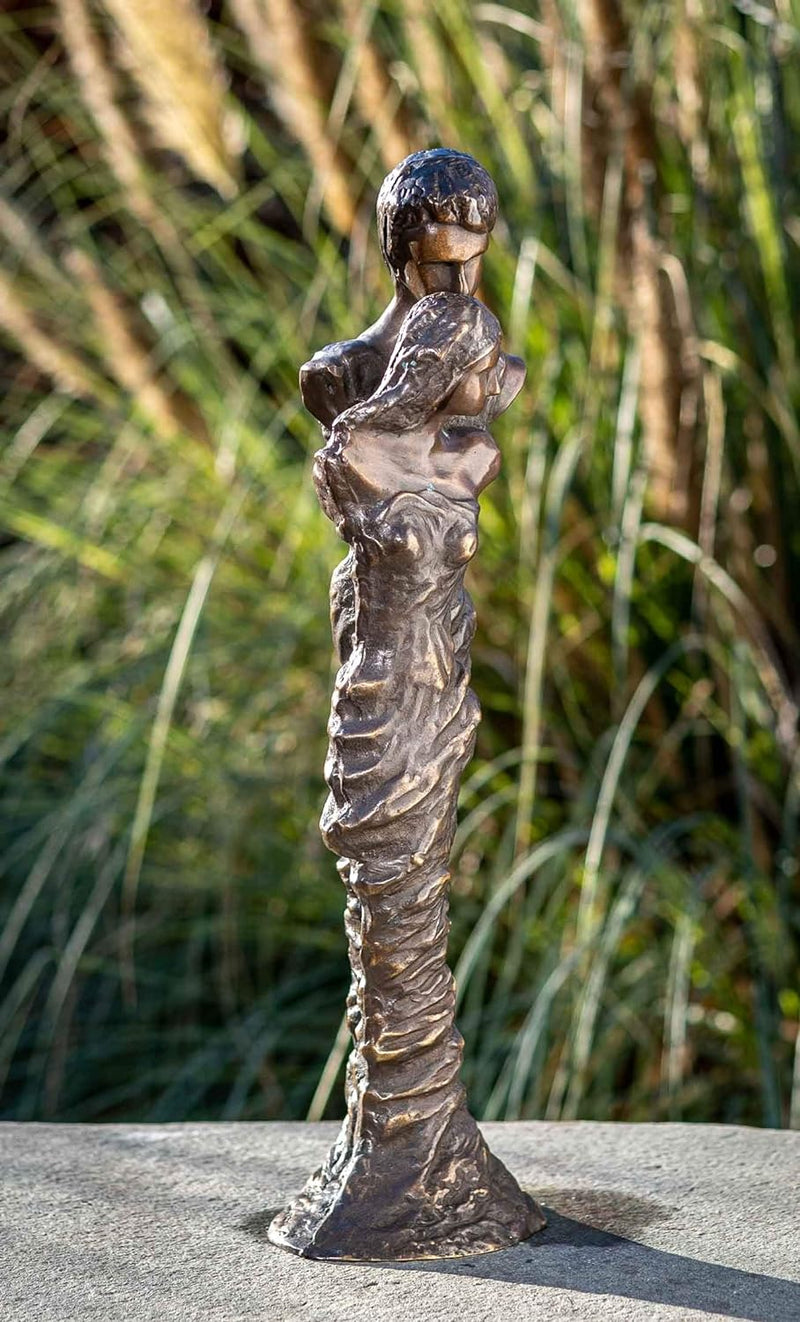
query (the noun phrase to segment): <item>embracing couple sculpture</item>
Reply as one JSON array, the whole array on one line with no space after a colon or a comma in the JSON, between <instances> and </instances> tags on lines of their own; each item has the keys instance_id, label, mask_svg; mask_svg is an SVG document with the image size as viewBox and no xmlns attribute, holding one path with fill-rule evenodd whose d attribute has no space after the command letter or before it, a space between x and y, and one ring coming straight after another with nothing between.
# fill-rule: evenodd
<instances>
[{"instance_id":1,"label":"embracing couple sculpture","mask_svg":"<svg viewBox=\"0 0 800 1322\"><path fill-rule=\"evenodd\" d=\"M326 347L300 370L303 401L322 425L325 444L315 458L314 479L321 506L351 550L331 579L331 617L339 667L332 702L325 773L329 791L321 822L324 841L337 855L347 895L345 922L352 973L347 1016L354 1043L347 1069L347 1114L339 1138L319 1171L269 1228L271 1241L308 1257L354 1259L444 1257L508 1247L544 1226L541 1210L489 1150L469 1112L459 1074L464 1043L454 1024L454 983L446 961L449 871L459 780L473 750L480 710L469 684L474 611L464 587L466 565L477 549L478 494L498 474L500 455L488 426L514 400L524 380L524 364L503 353L499 322L476 297L482 260L497 213L497 194L489 174L471 156L438 148L407 157L383 182L377 208L382 253L394 279L395 295L381 318L357 339Z\"/></svg>"}]
</instances>

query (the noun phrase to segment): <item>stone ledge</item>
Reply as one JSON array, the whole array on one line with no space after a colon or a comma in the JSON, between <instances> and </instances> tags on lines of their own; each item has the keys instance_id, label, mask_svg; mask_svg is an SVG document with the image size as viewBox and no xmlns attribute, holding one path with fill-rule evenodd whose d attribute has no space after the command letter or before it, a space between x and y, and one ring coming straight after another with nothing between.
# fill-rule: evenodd
<instances>
[{"instance_id":1,"label":"stone ledge","mask_svg":"<svg viewBox=\"0 0 800 1322\"><path fill-rule=\"evenodd\" d=\"M560 1319L653 1322L657 1319L738 1318L762 1322L798 1322L800 1313L800 1133L717 1126L529 1122L482 1126L493 1150L548 1209L549 1228L518 1248L478 1257L394 1265L310 1263L274 1248L265 1241L270 1215L297 1191L331 1142L338 1126L293 1124L91 1125L0 1124L3 1179L0 1206L0 1317L6 1322L302 1322L554 1322Z\"/></svg>"}]
</instances>

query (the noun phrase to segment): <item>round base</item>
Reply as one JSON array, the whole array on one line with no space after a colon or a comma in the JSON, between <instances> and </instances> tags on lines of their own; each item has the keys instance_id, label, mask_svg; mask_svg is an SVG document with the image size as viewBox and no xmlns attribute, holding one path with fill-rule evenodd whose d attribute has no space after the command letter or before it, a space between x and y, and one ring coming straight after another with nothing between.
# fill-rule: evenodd
<instances>
[{"instance_id":1,"label":"round base","mask_svg":"<svg viewBox=\"0 0 800 1322\"><path fill-rule=\"evenodd\" d=\"M395 1261L466 1256L506 1249L528 1238L547 1224L542 1210L488 1149L473 1118L464 1110L454 1116L433 1152L409 1143L407 1133L402 1142L354 1143L346 1127L322 1168L312 1176L302 1193L272 1220L267 1236L272 1244L307 1258L358 1261Z\"/></svg>"},{"instance_id":2,"label":"round base","mask_svg":"<svg viewBox=\"0 0 800 1322\"><path fill-rule=\"evenodd\" d=\"M484 1226L473 1224L460 1242L444 1239L427 1242L421 1236L413 1248L406 1246L394 1249L388 1240L369 1248L365 1243L363 1252L349 1252L338 1250L332 1245L324 1247L314 1242L313 1236L294 1235L284 1222L285 1212L274 1218L268 1229L268 1239L273 1245L308 1259L327 1261L377 1262L444 1259L492 1253L513 1247L546 1227L546 1219L541 1208L532 1198L528 1198L524 1226L519 1233L509 1232L502 1237L498 1235L496 1225L489 1224Z\"/></svg>"}]
</instances>

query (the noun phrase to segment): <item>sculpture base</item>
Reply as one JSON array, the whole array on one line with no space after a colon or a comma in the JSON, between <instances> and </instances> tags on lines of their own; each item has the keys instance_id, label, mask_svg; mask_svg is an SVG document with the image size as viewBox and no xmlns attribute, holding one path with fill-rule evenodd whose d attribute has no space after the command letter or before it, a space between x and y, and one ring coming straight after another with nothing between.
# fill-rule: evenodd
<instances>
[{"instance_id":1,"label":"sculpture base","mask_svg":"<svg viewBox=\"0 0 800 1322\"><path fill-rule=\"evenodd\" d=\"M299 1197L273 1219L268 1233L271 1243L310 1259L364 1261L445 1258L485 1253L511 1247L544 1227L546 1219L536 1202L520 1189L515 1179L489 1150L472 1116L462 1106L451 1116L437 1144L431 1149L426 1124L405 1123L397 1134L384 1133L378 1142L352 1136L348 1121L322 1168L313 1175Z\"/></svg>"}]
</instances>

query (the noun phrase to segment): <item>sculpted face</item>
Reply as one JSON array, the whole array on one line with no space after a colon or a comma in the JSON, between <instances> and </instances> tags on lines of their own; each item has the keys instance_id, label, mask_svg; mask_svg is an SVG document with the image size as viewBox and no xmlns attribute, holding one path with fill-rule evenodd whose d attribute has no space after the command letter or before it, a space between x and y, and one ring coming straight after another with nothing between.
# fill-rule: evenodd
<instances>
[{"instance_id":1,"label":"sculpted face","mask_svg":"<svg viewBox=\"0 0 800 1322\"><path fill-rule=\"evenodd\" d=\"M441 224L431 223L409 234L407 244L408 257L403 272L403 281L416 299L435 292L452 292L474 295L480 282L482 257L487 248L489 235L484 231L476 233L454 224Z\"/></svg>"},{"instance_id":2,"label":"sculpted face","mask_svg":"<svg viewBox=\"0 0 800 1322\"><path fill-rule=\"evenodd\" d=\"M476 416L482 412L488 398L499 395L502 389L504 364L498 344L494 350L472 366L456 387L446 403L445 412L450 415Z\"/></svg>"}]
</instances>

